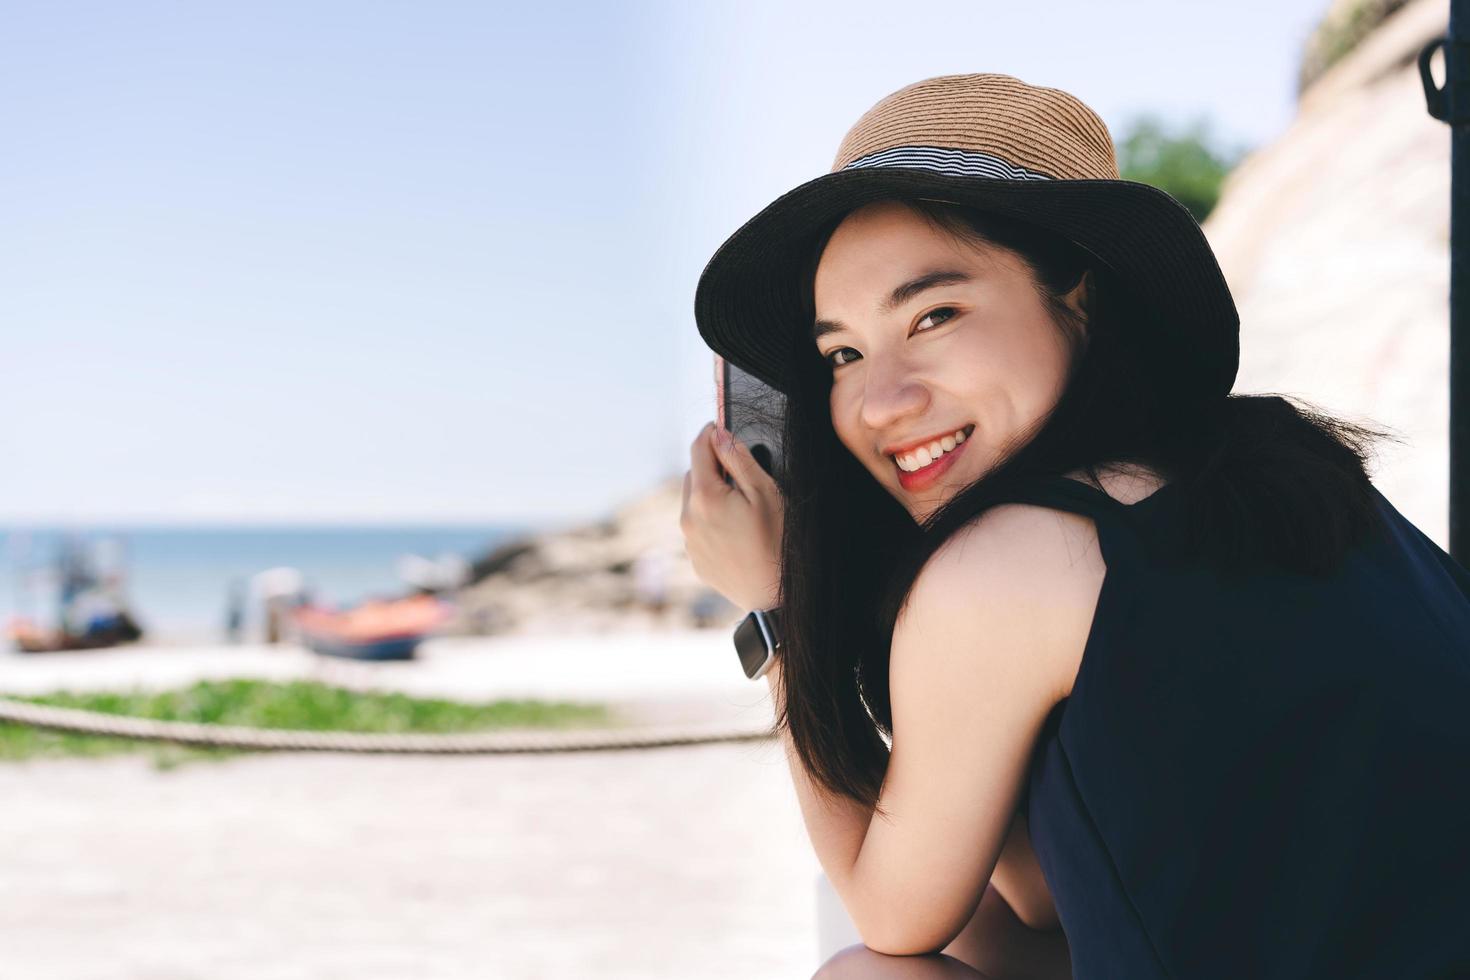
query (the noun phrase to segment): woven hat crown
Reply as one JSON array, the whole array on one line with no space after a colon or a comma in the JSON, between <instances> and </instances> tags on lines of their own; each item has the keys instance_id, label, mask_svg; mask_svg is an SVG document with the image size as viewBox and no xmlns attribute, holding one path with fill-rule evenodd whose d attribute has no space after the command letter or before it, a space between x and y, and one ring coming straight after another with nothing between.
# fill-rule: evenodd
<instances>
[{"instance_id":1,"label":"woven hat crown","mask_svg":"<svg viewBox=\"0 0 1470 980\"><path fill-rule=\"evenodd\" d=\"M995 159L997 167L1018 171L1013 176L1059 179L1119 179L1114 145L1105 124L1094 111L1070 93L1054 88L1030 85L1008 74L974 73L933 77L908 85L883 98L859 118L842 139L831 172L883 163L885 151L903 152L904 147L950 148Z\"/></svg>"}]
</instances>

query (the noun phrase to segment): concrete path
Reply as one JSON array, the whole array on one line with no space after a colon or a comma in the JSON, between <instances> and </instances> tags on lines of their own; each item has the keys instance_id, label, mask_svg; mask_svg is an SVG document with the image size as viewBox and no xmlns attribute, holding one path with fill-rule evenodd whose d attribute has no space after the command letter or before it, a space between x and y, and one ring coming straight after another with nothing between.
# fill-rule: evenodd
<instances>
[{"instance_id":1,"label":"concrete path","mask_svg":"<svg viewBox=\"0 0 1470 980\"><path fill-rule=\"evenodd\" d=\"M637 750L478 757L349 756L320 753L264 754L158 772L141 756L0 763L0 940L7 976L64 980L253 980L515 978L807 978L818 966L816 865L778 744L767 741ZM315 676L345 683L472 699L506 696L601 698L669 719L720 712L735 720L771 710L765 688L743 679L724 631L700 633L434 641L413 664L322 663L303 651L270 647L0 656L0 690L23 692L63 687L176 686L199 676Z\"/></svg>"}]
</instances>

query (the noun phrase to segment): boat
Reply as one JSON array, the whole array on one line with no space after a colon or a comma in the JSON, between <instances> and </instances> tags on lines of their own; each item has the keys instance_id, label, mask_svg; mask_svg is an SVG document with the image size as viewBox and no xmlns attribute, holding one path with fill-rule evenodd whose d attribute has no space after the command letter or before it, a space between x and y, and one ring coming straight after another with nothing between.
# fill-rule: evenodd
<instances>
[{"instance_id":1,"label":"boat","mask_svg":"<svg viewBox=\"0 0 1470 980\"><path fill-rule=\"evenodd\" d=\"M139 641L145 634L126 600L126 573L121 542L108 538L93 541L70 535L61 538L53 564L30 567L18 558L15 570L16 581L26 586L18 592L17 607L32 605L30 592L39 584L56 590L56 625L50 628L32 616L16 614L6 623L5 636L19 653L39 653L102 649ZM28 541L20 550L28 550Z\"/></svg>"},{"instance_id":2,"label":"boat","mask_svg":"<svg viewBox=\"0 0 1470 980\"><path fill-rule=\"evenodd\" d=\"M142 635L142 631L124 609L107 618L93 618L83 632L70 632L59 629L47 629L28 617L12 616L7 628L7 636L16 650L25 653L38 653L101 649L137 641Z\"/></svg>"},{"instance_id":3,"label":"boat","mask_svg":"<svg viewBox=\"0 0 1470 980\"><path fill-rule=\"evenodd\" d=\"M413 659L420 642L435 631L453 615L454 605L434 595L422 594L398 599L370 600L347 610L336 610L315 605L304 605L292 610L292 619L304 645L318 654L361 660L379 661Z\"/></svg>"}]
</instances>

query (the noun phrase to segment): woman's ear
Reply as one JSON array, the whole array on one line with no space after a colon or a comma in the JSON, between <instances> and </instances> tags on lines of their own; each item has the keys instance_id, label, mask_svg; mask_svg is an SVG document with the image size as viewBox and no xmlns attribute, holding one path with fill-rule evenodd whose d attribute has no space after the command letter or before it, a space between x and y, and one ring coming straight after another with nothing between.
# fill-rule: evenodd
<instances>
[{"instance_id":1,"label":"woman's ear","mask_svg":"<svg viewBox=\"0 0 1470 980\"><path fill-rule=\"evenodd\" d=\"M1080 356L1090 344L1094 293L1092 268L1088 268L1083 270L1076 283L1062 298L1072 316L1065 318L1064 330L1072 346L1074 356Z\"/></svg>"},{"instance_id":2,"label":"woman's ear","mask_svg":"<svg viewBox=\"0 0 1470 980\"><path fill-rule=\"evenodd\" d=\"M1064 298L1067 304L1085 321L1089 320L1092 307L1092 281L1093 277L1091 268L1087 268L1083 272L1077 283Z\"/></svg>"}]
</instances>

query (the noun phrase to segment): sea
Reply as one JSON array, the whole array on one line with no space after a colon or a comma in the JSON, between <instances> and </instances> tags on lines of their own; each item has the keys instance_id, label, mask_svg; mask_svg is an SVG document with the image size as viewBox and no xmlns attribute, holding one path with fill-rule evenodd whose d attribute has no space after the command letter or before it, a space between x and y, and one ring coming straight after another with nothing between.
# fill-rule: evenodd
<instances>
[{"instance_id":1,"label":"sea","mask_svg":"<svg viewBox=\"0 0 1470 980\"><path fill-rule=\"evenodd\" d=\"M503 542L534 532L534 528L506 525L444 526L336 526L238 527L156 526L76 529L0 526L0 630L17 615L51 628L57 624L60 604L57 562L64 549L80 550L100 574L120 572L121 591L135 620L145 631L144 642L170 645L223 642L233 590L248 596L253 575L282 566L298 570L312 601L343 609L366 599L403 595L414 591L402 575L405 566L449 568L473 562ZM242 634L247 641L261 634L260 610L247 599Z\"/></svg>"}]
</instances>

